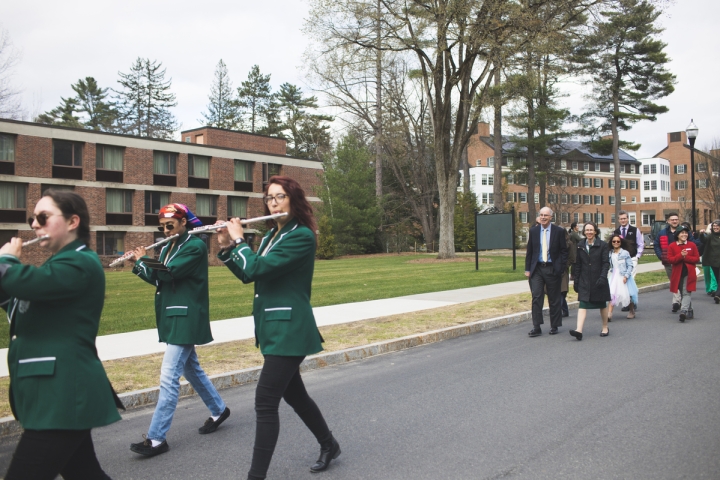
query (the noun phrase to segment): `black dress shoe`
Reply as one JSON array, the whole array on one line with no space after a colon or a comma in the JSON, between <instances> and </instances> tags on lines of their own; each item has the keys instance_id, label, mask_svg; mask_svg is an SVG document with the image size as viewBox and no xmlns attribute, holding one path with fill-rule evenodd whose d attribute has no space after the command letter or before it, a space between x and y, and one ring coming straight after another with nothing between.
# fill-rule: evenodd
<instances>
[{"instance_id":1,"label":"black dress shoe","mask_svg":"<svg viewBox=\"0 0 720 480\"><path fill-rule=\"evenodd\" d=\"M629 306L626 306L622 308L621 311L626 312L630 311L629 310Z\"/></svg>"},{"instance_id":2,"label":"black dress shoe","mask_svg":"<svg viewBox=\"0 0 720 480\"><path fill-rule=\"evenodd\" d=\"M534 337L542 335L542 332L540 328L534 328L527 334L531 337Z\"/></svg>"},{"instance_id":3,"label":"black dress shoe","mask_svg":"<svg viewBox=\"0 0 720 480\"><path fill-rule=\"evenodd\" d=\"M130 447L131 451L135 453L149 457L155 456L166 452L169 450L169 446L165 440L157 446L153 447L150 439L143 435L145 441L138 443L132 443Z\"/></svg>"},{"instance_id":4,"label":"black dress shoe","mask_svg":"<svg viewBox=\"0 0 720 480\"><path fill-rule=\"evenodd\" d=\"M552 335L558 334L558 328L551 328L550 332L548 333L551 335Z\"/></svg>"},{"instance_id":5,"label":"black dress shoe","mask_svg":"<svg viewBox=\"0 0 720 480\"><path fill-rule=\"evenodd\" d=\"M714 301L716 304L720 304L720 296L716 295L713 296Z\"/></svg>"},{"instance_id":6,"label":"black dress shoe","mask_svg":"<svg viewBox=\"0 0 720 480\"><path fill-rule=\"evenodd\" d=\"M562 315L562 317L569 317L569 312L563 312Z\"/></svg>"},{"instance_id":7,"label":"black dress shoe","mask_svg":"<svg viewBox=\"0 0 720 480\"><path fill-rule=\"evenodd\" d=\"M678 303L673 303L672 306L672 313L675 313L679 311L680 309L680 304Z\"/></svg>"},{"instance_id":8,"label":"black dress shoe","mask_svg":"<svg viewBox=\"0 0 720 480\"><path fill-rule=\"evenodd\" d=\"M600 335L602 337L607 337L609 334L609 327L608 330L606 333L602 333L601 331Z\"/></svg>"},{"instance_id":9,"label":"black dress shoe","mask_svg":"<svg viewBox=\"0 0 720 480\"><path fill-rule=\"evenodd\" d=\"M320 455L316 463L309 468L312 473L317 473L325 470L329 467L331 460L336 459L340 455L341 451L339 444L333 436L330 444L321 447Z\"/></svg>"},{"instance_id":10,"label":"black dress shoe","mask_svg":"<svg viewBox=\"0 0 720 480\"><path fill-rule=\"evenodd\" d=\"M569 332L571 336L575 337L578 341L581 341L583 336L582 332L579 332L575 330L570 330Z\"/></svg>"},{"instance_id":11,"label":"black dress shoe","mask_svg":"<svg viewBox=\"0 0 720 480\"><path fill-rule=\"evenodd\" d=\"M685 312L681 312L679 316L679 321L682 323L684 323L687 318L687 314Z\"/></svg>"},{"instance_id":12,"label":"black dress shoe","mask_svg":"<svg viewBox=\"0 0 720 480\"><path fill-rule=\"evenodd\" d=\"M203 426L199 428L199 434L207 434L215 432L220 425L230 416L230 410L226 407L222 413L217 420L213 420L211 416L206 420Z\"/></svg>"}]
</instances>

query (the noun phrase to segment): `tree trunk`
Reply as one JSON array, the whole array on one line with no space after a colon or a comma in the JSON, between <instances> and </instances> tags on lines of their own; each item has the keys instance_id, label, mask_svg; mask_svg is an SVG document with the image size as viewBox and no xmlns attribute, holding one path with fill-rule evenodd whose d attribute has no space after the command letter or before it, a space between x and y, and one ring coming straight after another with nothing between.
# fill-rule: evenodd
<instances>
[{"instance_id":1,"label":"tree trunk","mask_svg":"<svg viewBox=\"0 0 720 480\"><path fill-rule=\"evenodd\" d=\"M457 173L454 175L446 175L438 171L438 182L440 203L439 206L439 236L438 259L455 258L454 233L454 217L455 205L457 197Z\"/></svg>"},{"instance_id":2,"label":"tree trunk","mask_svg":"<svg viewBox=\"0 0 720 480\"><path fill-rule=\"evenodd\" d=\"M534 101L531 97L527 102L528 116L527 138L528 142L527 153L527 172L528 176L527 180L528 186L528 223L531 227L534 225L536 218L536 208L534 199L536 178L535 171L535 154L533 145L534 135L535 132L533 127L535 110L534 107Z\"/></svg>"},{"instance_id":3,"label":"tree trunk","mask_svg":"<svg viewBox=\"0 0 720 480\"><path fill-rule=\"evenodd\" d=\"M502 105L502 99L496 98L494 108L493 142L494 152L494 182L493 191L494 203L496 207L502 209L504 205L504 200L502 194ZM500 67L498 66L494 75L494 86L498 88L501 83L501 76Z\"/></svg>"},{"instance_id":4,"label":"tree trunk","mask_svg":"<svg viewBox=\"0 0 720 480\"><path fill-rule=\"evenodd\" d=\"M376 186L376 196L379 202L382 196L382 161L381 157L382 115L382 64L381 35L381 0L377 0L377 14L376 39L377 43L376 60L376 113L375 138L376 156L375 160L376 174L375 178Z\"/></svg>"},{"instance_id":5,"label":"tree trunk","mask_svg":"<svg viewBox=\"0 0 720 480\"><path fill-rule=\"evenodd\" d=\"M618 99L616 95L613 99L613 103L614 113L611 121L612 143L612 150L614 167L615 191L615 223L617 223L619 218L619 212L621 209L621 186L620 173L619 146L618 119L619 112Z\"/></svg>"},{"instance_id":6,"label":"tree trunk","mask_svg":"<svg viewBox=\"0 0 720 480\"><path fill-rule=\"evenodd\" d=\"M470 176L469 171L468 152L466 147L463 151L461 160L461 164L463 169L463 192L466 194L470 192Z\"/></svg>"}]
</instances>

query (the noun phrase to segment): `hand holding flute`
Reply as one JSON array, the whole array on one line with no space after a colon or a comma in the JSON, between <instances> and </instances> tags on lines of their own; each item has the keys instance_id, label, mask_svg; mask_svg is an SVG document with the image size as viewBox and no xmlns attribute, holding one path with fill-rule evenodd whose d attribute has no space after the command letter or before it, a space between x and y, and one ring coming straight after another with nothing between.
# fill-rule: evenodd
<instances>
[{"instance_id":1,"label":"hand holding flute","mask_svg":"<svg viewBox=\"0 0 720 480\"><path fill-rule=\"evenodd\" d=\"M49 238L49 235L43 235L31 240L23 242L19 237L14 237L7 243L0 248L0 255L7 254L12 255L19 258L21 256L22 248L33 244Z\"/></svg>"}]
</instances>

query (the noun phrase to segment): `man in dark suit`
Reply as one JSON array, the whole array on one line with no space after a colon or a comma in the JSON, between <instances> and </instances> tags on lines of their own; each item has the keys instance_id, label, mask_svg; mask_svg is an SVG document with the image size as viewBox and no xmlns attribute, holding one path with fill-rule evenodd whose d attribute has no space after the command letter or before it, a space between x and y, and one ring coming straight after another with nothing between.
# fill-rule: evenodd
<instances>
[{"instance_id":1,"label":"man in dark suit","mask_svg":"<svg viewBox=\"0 0 720 480\"><path fill-rule=\"evenodd\" d=\"M544 302L544 294L547 293L550 312L551 329L549 334L558 334L558 327L562 325L562 303L561 284L562 274L567 262L568 254L567 245L563 228L552 224L553 211L547 207L543 207L539 213L538 219L539 225L530 228L525 263L525 276L529 278L529 282L532 295L532 312L533 328L529 333L530 338L542 335L541 326L544 322L542 313Z\"/></svg>"},{"instance_id":2,"label":"man in dark suit","mask_svg":"<svg viewBox=\"0 0 720 480\"><path fill-rule=\"evenodd\" d=\"M634 266L632 274L635 278L639 258L642 256L644 248L644 240L643 236L636 227L629 224L628 212L625 210L620 210L618 218L620 225L613 233L614 235L618 235L625 239L627 243L629 253L633 261Z\"/></svg>"}]
</instances>

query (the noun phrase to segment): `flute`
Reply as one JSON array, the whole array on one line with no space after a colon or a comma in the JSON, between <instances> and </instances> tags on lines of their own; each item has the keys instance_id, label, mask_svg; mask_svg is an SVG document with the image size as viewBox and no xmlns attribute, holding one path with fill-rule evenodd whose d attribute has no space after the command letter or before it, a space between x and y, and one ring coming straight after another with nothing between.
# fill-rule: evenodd
<instances>
[{"instance_id":1,"label":"flute","mask_svg":"<svg viewBox=\"0 0 720 480\"><path fill-rule=\"evenodd\" d=\"M28 246L46 239L48 239L51 237L48 235L42 235L44 236L36 237L37 238L22 243L22 247Z\"/></svg>"},{"instance_id":2,"label":"flute","mask_svg":"<svg viewBox=\"0 0 720 480\"><path fill-rule=\"evenodd\" d=\"M243 224L249 224L274 219L288 215L287 212L280 213L243 220L239 220ZM189 231L187 233L192 235L215 230L225 227L227 222L223 222L222 224L204 226L195 228ZM147 250L155 248L179 237L179 234L174 234L144 248ZM129 252L110 263L108 267L112 267L122 263L134 257L134 252Z\"/></svg>"}]
</instances>

